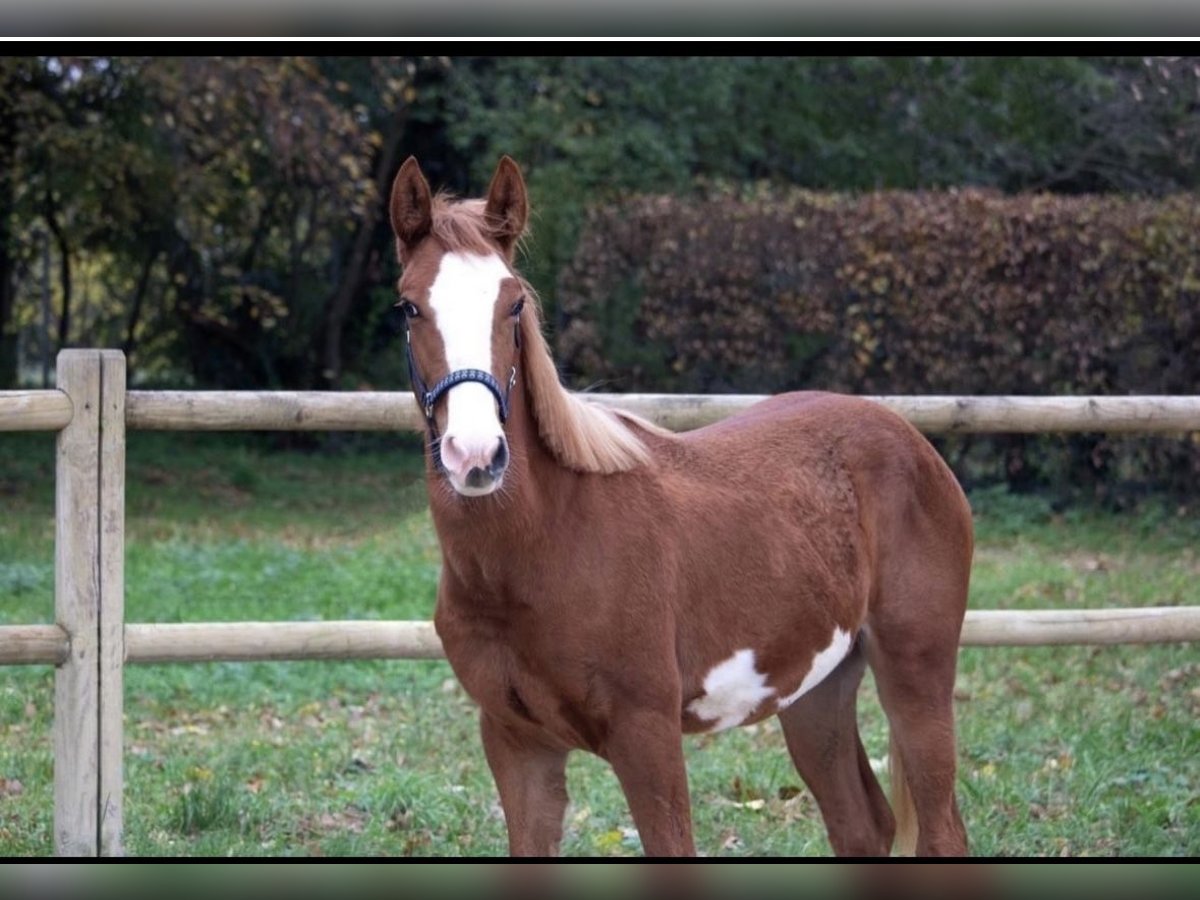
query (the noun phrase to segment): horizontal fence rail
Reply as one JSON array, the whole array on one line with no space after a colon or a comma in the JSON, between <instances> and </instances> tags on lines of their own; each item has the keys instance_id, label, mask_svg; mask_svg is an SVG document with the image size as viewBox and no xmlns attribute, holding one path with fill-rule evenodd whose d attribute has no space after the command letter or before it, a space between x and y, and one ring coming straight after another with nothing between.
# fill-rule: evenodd
<instances>
[{"instance_id":1,"label":"horizontal fence rail","mask_svg":"<svg viewBox=\"0 0 1200 900\"><path fill-rule=\"evenodd\" d=\"M248 430L301 431L354 430L365 431L393 431L419 428L423 422L411 392L270 392L248 391L129 391L126 396L126 420L128 429L172 431L244 431Z\"/></svg>"},{"instance_id":2,"label":"horizontal fence rail","mask_svg":"<svg viewBox=\"0 0 1200 900\"><path fill-rule=\"evenodd\" d=\"M445 655L431 621L357 621L205 623L128 625L126 629L126 658L129 663L160 663L281 660L443 659Z\"/></svg>"},{"instance_id":3,"label":"horizontal fence rail","mask_svg":"<svg viewBox=\"0 0 1200 900\"><path fill-rule=\"evenodd\" d=\"M125 663L133 664L315 660L439 659L445 656L431 621L354 621L127 624L124 630ZM1016 610L967 611L960 646L1031 646L1173 643L1200 641L1200 607L1150 607L1113 609L1020 611ZM66 632L58 625L0 626L0 665L37 664L60 664L67 658L69 643Z\"/></svg>"},{"instance_id":4,"label":"horizontal fence rail","mask_svg":"<svg viewBox=\"0 0 1200 900\"><path fill-rule=\"evenodd\" d=\"M284 660L437 659L444 655L431 621L256 622L141 624L124 622L124 515L126 430L193 431L394 431L422 429L424 422L410 392L126 391L124 356L118 351L66 350L59 355L56 390L0 391L0 431L56 431L55 624L0 626L0 665L55 665L55 852L61 855L120 855L123 851L123 673L125 664ZM870 396L930 434L1091 432L1175 434L1200 430L1200 396L1039 397L1021 396ZM1200 642L1199 606L1055 611L968 611L961 639L962 646L1015 646ZM755 395L588 394L590 400L630 411L671 430L682 431L714 423L765 398Z\"/></svg>"},{"instance_id":5,"label":"horizontal fence rail","mask_svg":"<svg viewBox=\"0 0 1200 900\"><path fill-rule=\"evenodd\" d=\"M291 431L420 429L425 423L410 392L129 391L126 403L126 427L137 430L233 431L250 430L287 430ZM1152 432L1165 433L1200 430L1200 396L1125 396L1035 397L1013 396L877 396L867 398L886 406L928 433ZM604 405L626 409L671 430L687 430L716 422L767 398L759 395L586 394L580 395Z\"/></svg>"},{"instance_id":6,"label":"horizontal fence rail","mask_svg":"<svg viewBox=\"0 0 1200 900\"><path fill-rule=\"evenodd\" d=\"M0 627L0 665L51 664L57 666L67 661L69 653L69 638L65 629L59 625L10 625Z\"/></svg>"},{"instance_id":7,"label":"horizontal fence rail","mask_svg":"<svg viewBox=\"0 0 1200 900\"><path fill-rule=\"evenodd\" d=\"M339 430L388 431L422 428L424 420L409 392L131 391L126 393L126 422L128 429L167 431L316 431ZM1060 432L1175 433L1200 430L1200 396L1050 396L868 396L904 417L927 433L1037 433ZM677 432L714 423L767 398L762 395L720 395L587 393L582 395L603 405L625 409ZM70 422L73 408L69 396L58 390L0 391L0 431L56 431Z\"/></svg>"},{"instance_id":8,"label":"horizontal fence rail","mask_svg":"<svg viewBox=\"0 0 1200 900\"><path fill-rule=\"evenodd\" d=\"M65 392L58 390L31 390L27 391L0 391L0 431L60 431L72 420L73 402Z\"/></svg>"},{"instance_id":9,"label":"horizontal fence rail","mask_svg":"<svg viewBox=\"0 0 1200 900\"><path fill-rule=\"evenodd\" d=\"M1200 396L1126 396L1031 397L1021 396L866 396L899 414L925 433L941 433L1150 432L1181 432L1200 430ZM589 396L608 405L624 408L675 431L711 424L767 398L756 395L728 395L598 394Z\"/></svg>"}]
</instances>

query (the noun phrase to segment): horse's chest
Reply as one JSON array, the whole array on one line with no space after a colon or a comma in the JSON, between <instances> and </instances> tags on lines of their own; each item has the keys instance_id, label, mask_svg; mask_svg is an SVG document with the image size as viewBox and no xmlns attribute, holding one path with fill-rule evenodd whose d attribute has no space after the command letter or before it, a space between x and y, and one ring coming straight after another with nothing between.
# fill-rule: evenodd
<instances>
[{"instance_id":1,"label":"horse's chest","mask_svg":"<svg viewBox=\"0 0 1200 900\"><path fill-rule=\"evenodd\" d=\"M531 729L555 738L565 746L596 749L603 729L596 716L588 712L588 685L582 668L559 648L553 648L513 633L514 629L486 619L474 621L438 616L438 630L449 661L463 687L485 713L516 729Z\"/></svg>"}]
</instances>

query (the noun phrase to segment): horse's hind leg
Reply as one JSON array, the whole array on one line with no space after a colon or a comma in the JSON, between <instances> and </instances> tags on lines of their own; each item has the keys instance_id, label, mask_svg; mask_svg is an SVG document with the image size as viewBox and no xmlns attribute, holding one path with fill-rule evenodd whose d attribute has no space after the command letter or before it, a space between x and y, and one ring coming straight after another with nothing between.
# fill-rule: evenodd
<instances>
[{"instance_id":1,"label":"horse's hind leg","mask_svg":"<svg viewBox=\"0 0 1200 900\"><path fill-rule=\"evenodd\" d=\"M893 788L893 798L897 800L897 816L903 821L906 815L899 806L906 786L915 810L917 829L915 849L902 826L899 851L924 856L958 856L967 854L967 838L955 797L956 757L953 706L954 665L947 651L933 657L934 647L925 652L901 646L890 648L874 645L870 656L882 706L887 714L894 744L893 753L899 755L900 769L893 768L893 779L904 779L908 784Z\"/></svg>"},{"instance_id":2,"label":"horse's hind leg","mask_svg":"<svg viewBox=\"0 0 1200 900\"><path fill-rule=\"evenodd\" d=\"M905 781L891 790L898 819L898 851L922 855L966 855L968 841L955 796L956 758L953 695L961 622L966 600L966 573L961 566L931 564L923 570L914 562L892 571L885 593L869 617L866 650L893 739L893 763L899 763L900 775L893 767L893 781ZM905 811L915 811L917 835L914 844ZM906 786L911 806L904 797Z\"/></svg>"},{"instance_id":3,"label":"horse's hind leg","mask_svg":"<svg viewBox=\"0 0 1200 900\"><path fill-rule=\"evenodd\" d=\"M814 795L822 814L834 852L840 856L886 855L892 845L894 822L889 805L871 768L858 732L856 714L857 690L866 666L861 645L856 643L849 656L824 681L779 713L789 751L796 768Z\"/></svg>"}]
</instances>

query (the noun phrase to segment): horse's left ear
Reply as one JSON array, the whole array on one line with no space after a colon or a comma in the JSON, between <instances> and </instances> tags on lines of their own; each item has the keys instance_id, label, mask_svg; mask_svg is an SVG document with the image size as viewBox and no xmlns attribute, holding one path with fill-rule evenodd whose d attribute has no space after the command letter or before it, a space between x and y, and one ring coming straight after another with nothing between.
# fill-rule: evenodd
<instances>
[{"instance_id":1,"label":"horse's left ear","mask_svg":"<svg viewBox=\"0 0 1200 900\"><path fill-rule=\"evenodd\" d=\"M485 215L490 231L506 254L511 257L516 243L524 232L528 217L528 198L526 186L519 167L508 155L501 158L490 184L486 200Z\"/></svg>"}]
</instances>

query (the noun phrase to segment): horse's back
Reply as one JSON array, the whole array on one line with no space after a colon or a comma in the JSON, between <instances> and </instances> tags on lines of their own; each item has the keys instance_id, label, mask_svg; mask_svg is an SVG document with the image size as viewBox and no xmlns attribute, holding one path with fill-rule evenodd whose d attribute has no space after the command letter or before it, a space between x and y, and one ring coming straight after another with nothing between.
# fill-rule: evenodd
<instances>
[{"instance_id":1,"label":"horse's back","mask_svg":"<svg viewBox=\"0 0 1200 900\"><path fill-rule=\"evenodd\" d=\"M740 413L706 427L680 435L687 465L712 481L732 482L739 490L760 494L766 502L795 496L829 522L828 513L853 510L864 536L864 545L876 581L906 555L916 553L926 560L932 555L964 581L969 572L973 541L970 509L954 475L928 440L910 422L873 400L826 392L796 392L771 396Z\"/></svg>"},{"instance_id":2,"label":"horse's back","mask_svg":"<svg viewBox=\"0 0 1200 900\"><path fill-rule=\"evenodd\" d=\"M956 477L929 441L907 420L877 402L857 397L819 392L801 392L774 396L748 409L741 424L731 418L728 436L716 429L708 440L774 443L779 451L791 446L795 461L820 477L808 479L804 489L821 492L837 489L835 475L844 475L851 485L869 567L871 619L878 623L904 621L907 628L937 621L955 641L966 606L974 539L971 510ZM783 452L764 454L763 459L785 460Z\"/></svg>"},{"instance_id":3,"label":"horse's back","mask_svg":"<svg viewBox=\"0 0 1200 900\"><path fill-rule=\"evenodd\" d=\"M768 469L794 467L805 459L820 458L832 459L867 478L913 482L932 480L940 490L962 495L955 479L928 440L908 421L875 401L837 393L806 391L774 395L737 414L710 425L679 435L682 444L701 456L725 456L721 466L729 472L734 462L744 469L746 463Z\"/></svg>"},{"instance_id":4,"label":"horse's back","mask_svg":"<svg viewBox=\"0 0 1200 900\"><path fill-rule=\"evenodd\" d=\"M825 443L846 438L866 439L882 433L903 433L907 436L920 435L904 419L874 401L849 395L819 391L797 391L770 396L740 412L712 424L680 435L683 440L697 446L743 441L748 437L770 435L774 432L787 435L794 441L815 441Z\"/></svg>"}]
</instances>

